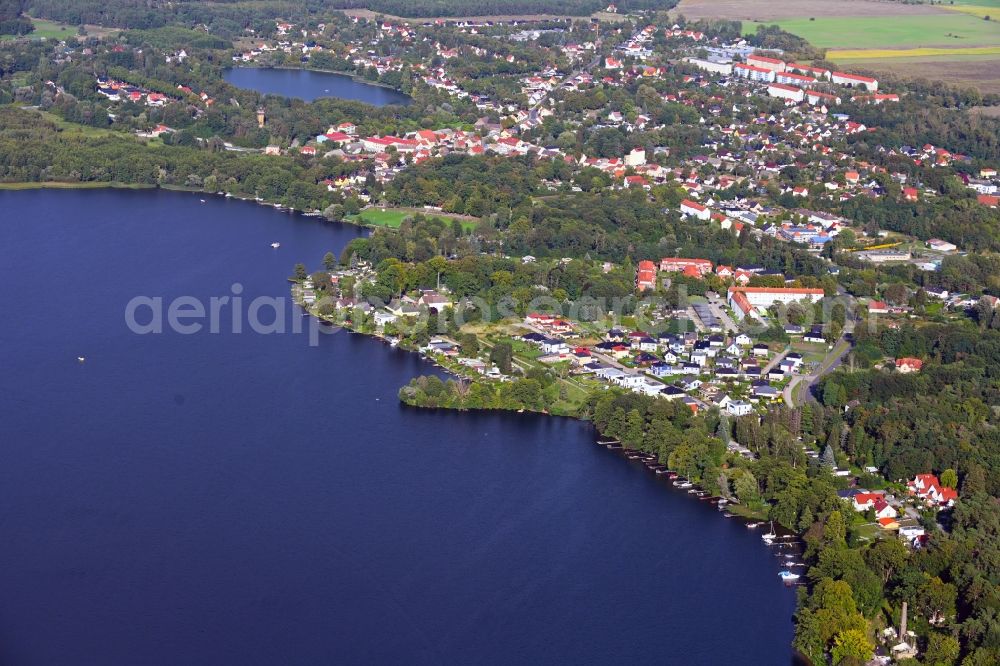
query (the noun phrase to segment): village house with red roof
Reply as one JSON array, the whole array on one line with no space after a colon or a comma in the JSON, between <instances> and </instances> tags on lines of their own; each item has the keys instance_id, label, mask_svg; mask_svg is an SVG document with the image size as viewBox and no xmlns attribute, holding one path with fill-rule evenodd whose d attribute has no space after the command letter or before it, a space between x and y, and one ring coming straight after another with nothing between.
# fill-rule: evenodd
<instances>
[{"instance_id":1,"label":"village house with red roof","mask_svg":"<svg viewBox=\"0 0 1000 666\"><path fill-rule=\"evenodd\" d=\"M916 475L914 479L907 484L907 488L910 495L920 498L929 506L953 506L958 497L958 493L955 489L943 486L936 475L927 473Z\"/></svg>"}]
</instances>

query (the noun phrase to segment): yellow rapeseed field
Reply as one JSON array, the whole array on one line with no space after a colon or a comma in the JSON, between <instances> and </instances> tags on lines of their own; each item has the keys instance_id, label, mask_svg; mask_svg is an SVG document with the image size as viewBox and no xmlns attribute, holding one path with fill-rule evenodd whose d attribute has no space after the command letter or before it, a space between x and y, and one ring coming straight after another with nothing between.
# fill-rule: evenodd
<instances>
[{"instance_id":1,"label":"yellow rapeseed field","mask_svg":"<svg viewBox=\"0 0 1000 666\"><path fill-rule=\"evenodd\" d=\"M940 8L972 15L981 18L988 16L995 20L1000 17L1000 7L995 7L968 5L939 5Z\"/></svg>"},{"instance_id":2,"label":"yellow rapeseed field","mask_svg":"<svg viewBox=\"0 0 1000 666\"><path fill-rule=\"evenodd\" d=\"M827 51L827 58L834 61L843 60L919 57L934 56L988 55L1000 55L1000 46L984 46L980 47L946 48L927 47L904 49L832 49Z\"/></svg>"}]
</instances>

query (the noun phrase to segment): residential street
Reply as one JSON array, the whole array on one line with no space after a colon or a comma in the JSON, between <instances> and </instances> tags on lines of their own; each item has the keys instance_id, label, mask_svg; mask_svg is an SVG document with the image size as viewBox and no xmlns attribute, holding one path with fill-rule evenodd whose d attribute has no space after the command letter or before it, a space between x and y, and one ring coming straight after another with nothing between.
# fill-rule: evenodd
<instances>
[{"instance_id":1,"label":"residential street","mask_svg":"<svg viewBox=\"0 0 1000 666\"><path fill-rule=\"evenodd\" d=\"M852 336L856 322L853 311L849 309L846 318L842 334L834 346L827 354L821 363L818 371L807 375L796 375L785 388L783 392L784 401L788 407L795 407L794 398L797 386L804 381L807 382L805 390L808 390L822 377L837 369L853 345L847 337ZM845 292L841 290L839 295L843 296Z\"/></svg>"}]
</instances>

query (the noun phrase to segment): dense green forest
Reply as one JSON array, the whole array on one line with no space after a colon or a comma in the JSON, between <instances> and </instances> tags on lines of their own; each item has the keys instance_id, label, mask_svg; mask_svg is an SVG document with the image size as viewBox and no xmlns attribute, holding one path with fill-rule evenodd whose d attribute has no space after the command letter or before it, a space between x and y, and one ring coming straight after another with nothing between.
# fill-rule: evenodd
<instances>
[{"instance_id":1,"label":"dense green forest","mask_svg":"<svg viewBox=\"0 0 1000 666\"><path fill-rule=\"evenodd\" d=\"M905 479L928 469L945 475L951 469L959 483L961 503L941 517L951 534L933 528L930 547L898 559L900 564L884 571L885 562L864 550L864 562L849 564L847 555L838 555L839 564L830 563L830 570L839 568L844 579L862 563L882 576L884 598L897 602L907 600L931 620L926 663L955 663L959 654L958 636L965 647L963 666L994 664L1000 661L1000 509L1000 446L996 408L1000 391L1000 323L989 304L976 311L979 327L972 323L893 327L859 326L855 354L861 364L909 355L930 360L919 374L907 375L876 369L837 373L826 378L816 391L828 415L836 415L826 437L837 452L859 465L876 465L889 480ZM800 620L801 639L819 628ZM948 651L937 660L927 658L947 642ZM951 625L952 631L937 630L935 625ZM845 404L851 407L842 418ZM864 583L853 583L855 591Z\"/></svg>"},{"instance_id":2,"label":"dense green forest","mask_svg":"<svg viewBox=\"0 0 1000 666\"><path fill-rule=\"evenodd\" d=\"M112 182L145 185L186 187L213 192L222 191L249 198L259 197L304 210L322 209L340 199L315 183L324 171L313 172L294 159L260 155L243 155L221 150L221 144L210 144L203 147L148 145L135 138L113 134L90 136L60 131L56 125L35 112L0 106L0 181L29 182Z\"/></svg>"},{"instance_id":3,"label":"dense green forest","mask_svg":"<svg viewBox=\"0 0 1000 666\"><path fill-rule=\"evenodd\" d=\"M26 19L21 15L23 9L23 0L0 0L0 35L21 35L29 33L34 29L30 21Z\"/></svg>"},{"instance_id":4,"label":"dense green forest","mask_svg":"<svg viewBox=\"0 0 1000 666\"><path fill-rule=\"evenodd\" d=\"M1000 437L996 429L994 410L987 406L1000 403L1000 335L991 311L979 328L972 323L878 328L864 324L857 329L854 355L858 363L866 365L887 358L910 357L932 359L919 374L907 375L873 369L832 375L824 380L817 392L824 405L837 408L855 399L861 403L848 413L847 425L850 429L845 452L860 463L880 467L890 479L908 478L925 469L985 470L985 491L1000 496Z\"/></svg>"},{"instance_id":5,"label":"dense green forest","mask_svg":"<svg viewBox=\"0 0 1000 666\"><path fill-rule=\"evenodd\" d=\"M584 16L605 8L608 3L603 0L565 0L559 3L552 0L294 0L267 0L250 4L236 0L216 0L212 2L200 0L101 0L23 0L26 8L32 15L73 24L89 23L115 27L144 29L162 27L169 23L191 27L204 24L215 34L234 37L247 27L268 31L273 30L273 25L265 26L263 22L281 17L316 15L338 9L367 9L396 16L419 17L530 14L564 14ZM675 6L678 0L623 0L618 3L621 11L640 10L666 10Z\"/></svg>"}]
</instances>

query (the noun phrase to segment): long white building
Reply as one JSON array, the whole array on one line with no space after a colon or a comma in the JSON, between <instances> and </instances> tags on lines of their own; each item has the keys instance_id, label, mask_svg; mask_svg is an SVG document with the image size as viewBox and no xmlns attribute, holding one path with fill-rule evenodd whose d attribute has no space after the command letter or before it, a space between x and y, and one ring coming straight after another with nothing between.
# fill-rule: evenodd
<instances>
[{"instance_id":1,"label":"long white building","mask_svg":"<svg viewBox=\"0 0 1000 666\"><path fill-rule=\"evenodd\" d=\"M779 83L771 83L768 87L768 94L772 97L777 97L797 102L802 102L805 96L804 91L800 88Z\"/></svg>"},{"instance_id":2,"label":"long white building","mask_svg":"<svg viewBox=\"0 0 1000 666\"><path fill-rule=\"evenodd\" d=\"M772 70L748 64L739 63L733 66L733 74L755 81L771 83L775 80L775 72Z\"/></svg>"},{"instance_id":3,"label":"long white building","mask_svg":"<svg viewBox=\"0 0 1000 666\"><path fill-rule=\"evenodd\" d=\"M685 59L685 61L705 71L724 75L728 76L732 74L733 70L733 63L730 61L717 61L690 57Z\"/></svg>"},{"instance_id":4,"label":"long white building","mask_svg":"<svg viewBox=\"0 0 1000 666\"><path fill-rule=\"evenodd\" d=\"M843 85L851 87L861 87L870 92L876 92L878 89L878 82L875 78L835 71L832 74L831 80L834 84Z\"/></svg>"}]
</instances>

